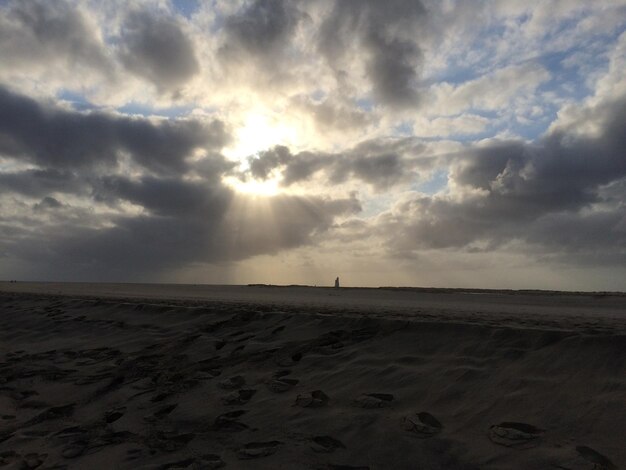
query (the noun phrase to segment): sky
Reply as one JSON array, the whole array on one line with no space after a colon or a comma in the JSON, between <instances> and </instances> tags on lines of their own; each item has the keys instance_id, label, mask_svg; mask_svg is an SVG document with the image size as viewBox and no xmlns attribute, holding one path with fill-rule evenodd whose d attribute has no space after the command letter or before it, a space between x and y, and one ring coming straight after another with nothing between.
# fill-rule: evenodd
<instances>
[{"instance_id":1,"label":"sky","mask_svg":"<svg viewBox=\"0 0 626 470\"><path fill-rule=\"evenodd\" d=\"M626 0L213 0L18 0L0 0L0 278L26 280L152 282L240 284L253 283L331 285L337 275L345 286L414 286L626 291Z\"/></svg>"}]
</instances>

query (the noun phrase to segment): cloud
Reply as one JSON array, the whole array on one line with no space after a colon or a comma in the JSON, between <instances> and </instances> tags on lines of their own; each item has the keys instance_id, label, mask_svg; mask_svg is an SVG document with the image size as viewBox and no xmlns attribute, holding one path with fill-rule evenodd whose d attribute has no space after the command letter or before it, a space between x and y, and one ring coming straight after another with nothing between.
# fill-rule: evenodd
<instances>
[{"instance_id":1,"label":"cloud","mask_svg":"<svg viewBox=\"0 0 626 470\"><path fill-rule=\"evenodd\" d=\"M161 16L156 13L145 10L131 12L124 23L122 29L121 61L129 71L153 83L160 92L170 92L178 94L183 86L200 71L200 65L196 56L193 42L186 34L181 24L174 18Z\"/></svg>"},{"instance_id":2,"label":"cloud","mask_svg":"<svg viewBox=\"0 0 626 470\"><path fill-rule=\"evenodd\" d=\"M396 108L414 107L419 101L418 72L422 59L422 52L416 41L417 33L426 14L426 10L420 1L414 0L395 0L383 3L373 0L341 0L333 3L333 7L319 27L319 49L339 76L346 74L349 78L352 60L364 61L364 72L370 84L373 97L381 104Z\"/></svg>"},{"instance_id":3,"label":"cloud","mask_svg":"<svg viewBox=\"0 0 626 470\"><path fill-rule=\"evenodd\" d=\"M254 178L264 180L279 173L282 178L281 183L286 186L309 180L319 173L323 173L327 184L336 185L355 179L368 183L377 190L385 190L395 185L413 180L416 176L414 170L418 167L426 168L430 165L428 159L419 160L414 158L422 153L426 146L412 138L399 139L375 139L363 142L342 153L326 153L306 151L293 155L286 146L278 146L249 158L249 173Z\"/></svg>"},{"instance_id":4,"label":"cloud","mask_svg":"<svg viewBox=\"0 0 626 470\"><path fill-rule=\"evenodd\" d=\"M551 78L550 73L543 67L536 63L529 62L519 65L513 65L501 68L495 71L465 82L456 86L446 83L436 84L434 88L429 108L430 112L447 115L452 115L460 113L468 109L491 110L502 110L510 106L512 101L517 97L531 95L543 83Z\"/></svg>"},{"instance_id":5,"label":"cloud","mask_svg":"<svg viewBox=\"0 0 626 470\"><path fill-rule=\"evenodd\" d=\"M186 120L152 121L145 118L129 118L101 112L82 113L40 103L0 87L0 153L5 157L0 172L0 230L3 234L0 252L15 265L30 266L26 272L48 273L58 278L103 280L156 278L174 270L196 263L230 262L312 243L316 236L328 230L337 218L358 212L361 204L355 197L339 198L282 195L261 199L237 194L222 182L222 178L233 171L233 166L218 151L228 137L220 121L205 122ZM18 169L25 162L37 168Z\"/></svg>"},{"instance_id":6,"label":"cloud","mask_svg":"<svg viewBox=\"0 0 626 470\"><path fill-rule=\"evenodd\" d=\"M437 267L441 256L449 282L463 283L456 270L480 268L490 283L520 259L544 264L532 273L564 265L614 267L625 258L626 205L624 49L625 0L580 0L443 2L432 0L249 0L204 2L184 17L172 1L138 0L131 2L0 0L0 271L21 265L28 277L176 280L178 271L201 273L210 264L257 266L257 259L300 262L299 253L348 269L356 258L374 262L367 278L374 284L382 272L395 272L399 258L407 270L397 275L400 283L412 283L424 260ZM279 193L274 198L242 193L271 186Z\"/></svg>"},{"instance_id":7,"label":"cloud","mask_svg":"<svg viewBox=\"0 0 626 470\"><path fill-rule=\"evenodd\" d=\"M250 173L254 178L264 180L268 179L273 170L281 166L288 164L293 157L287 147L283 146L277 146L272 149L262 152L256 157L249 158Z\"/></svg>"},{"instance_id":8,"label":"cloud","mask_svg":"<svg viewBox=\"0 0 626 470\"><path fill-rule=\"evenodd\" d=\"M63 204L56 199L50 196L46 196L38 203L33 206L34 211L41 211L52 210L57 209L63 207Z\"/></svg>"},{"instance_id":9,"label":"cloud","mask_svg":"<svg viewBox=\"0 0 626 470\"><path fill-rule=\"evenodd\" d=\"M124 200L142 207L149 213L159 216L174 216L180 218L191 216L202 216L214 219L219 219L228 206L232 197L232 191L218 183L208 184L206 180L194 182L172 177L158 178L147 176L133 180L120 176L105 177L94 184L94 197L99 201L112 203L118 200Z\"/></svg>"},{"instance_id":10,"label":"cloud","mask_svg":"<svg viewBox=\"0 0 626 470\"><path fill-rule=\"evenodd\" d=\"M416 136L425 137L433 137L457 135L458 136L479 134L485 131L492 123L492 121L484 117L477 115L468 113L452 117L438 117L430 119L425 117L419 117L415 119L413 126L413 131Z\"/></svg>"},{"instance_id":11,"label":"cloud","mask_svg":"<svg viewBox=\"0 0 626 470\"><path fill-rule=\"evenodd\" d=\"M86 113L66 110L55 106L44 106L30 98L13 93L0 85L0 152L17 159L25 159L46 168L68 169L101 166L112 167L121 161L124 155L130 155L135 163L155 172L182 172L186 167L185 159L196 149L220 149L229 139L224 124L216 119L207 123L190 120L153 121L143 118L130 118L97 111Z\"/></svg>"},{"instance_id":12,"label":"cloud","mask_svg":"<svg viewBox=\"0 0 626 470\"><path fill-rule=\"evenodd\" d=\"M0 60L3 64L3 73L11 73L16 69L26 71L36 68L49 69L53 67L71 68L75 74L77 65L85 70L95 69L104 74L110 74L113 66L100 36L98 28L86 16L81 8L62 0L52 2L39 0L11 1L6 8L0 9Z\"/></svg>"},{"instance_id":13,"label":"cloud","mask_svg":"<svg viewBox=\"0 0 626 470\"><path fill-rule=\"evenodd\" d=\"M303 65L303 44L298 36L302 22L308 18L306 14L298 8L297 2L286 0L255 0L243 3L242 7L225 17L220 26L219 44L215 58L216 62L215 67L221 69L224 82L218 85L233 89L236 96L242 88L257 93L258 100L270 97L272 88L281 95L292 86L301 87L299 82L306 79L301 72ZM254 80L249 79L254 76Z\"/></svg>"},{"instance_id":14,"label":"cloud","mask_svg":"<svg viewBox=\"0 0 626 470\"><path fill-rule=\"evenodd\" d=\"M238 49L246 52L252 57L259 56L272 57L282 49L289 46L289 38L293 33L302 14L290 2L282 0L256 0L243 10L227 18L224 27L226 34L225 52L228 53Z\"/></svg>"},{"instance_id":15,"label":"cloud","mask_svg":"<svg viewBox=\"0 0 626 470\"><path fill-rule=\"evenodd\" d=\"M63 224L37 219L37 231L25 229L6 233L0 245L0 251L9 254L12 261L18 261L57 279L122 280L157 280L177 269L204 263L232 262L264 254L272 254L311 243L331 227L336 217L352 214L360 210L359 202L355 198L337 199L281 195L270 199L257 200L243 196L234 197L232 192L222 187L207 188L202 186L181 182L147 180L134 185L128 182L110 188L118 198L145 205L148 212L134 215L121 215L109 219L106 226L96 228L63 216L63 207L55 206L55 212ZM161 192L163 185L170 185L182 192L184 196ZM50 205L43 201L32 211L37 215ZM4 228L0 220L0 232Z\"/></svg>"},{"instance_id":16,"label":"cloud","mask_svg":"<svg viewBox=\"0 0 626 470\"><path fill-rule=\"evenodd\" d=\"M378 227L387 234L389 244L396 250L413 251L421 248L494 249L516 241L559 252L580 251L623 254L626 211L617 189L605 190L626 178L626 162L623 151L626 145L626 99L620 98L593 111L601 131L598 135L582 135L555 129L536 143L513 141L486 144L469 149L463 156L452 161L449 176L454 191L446 195L429 197L421 195L398 203L395 208L380 217ZM540 253L540 248L529 251Z\"/></svg>"},{"instance_id":17,"label":"cloud","mask_svg":"<svg viewBox=\"0 0 626 470\"><path fill-rule=\"evenodd\" d=\"M42 197L54 192L79 194L85 192L87 185L71 171L62 171L54 169L32 169L16 172L0 172L0 194L5 193L15 193L35 198Z\"/></svg>"},{"instance_id":18,"label":"cloud","mask_svg":"<svg viewBox=\"0 0 626 470\"><path fill-rule=\"evenodd\" d=\"M302 112L302 118L312 120L316 128L321 135L326 136L330 133L337 134L340 139L345 140L346 133L358 131L365 132L378 121L377 117L374 113L365 111L354 104L346 100L339 97L328 97L321 101L315 101L309 97L302 95L296 95L290 99L290 105Z\"/></svg>"}]
</instances>

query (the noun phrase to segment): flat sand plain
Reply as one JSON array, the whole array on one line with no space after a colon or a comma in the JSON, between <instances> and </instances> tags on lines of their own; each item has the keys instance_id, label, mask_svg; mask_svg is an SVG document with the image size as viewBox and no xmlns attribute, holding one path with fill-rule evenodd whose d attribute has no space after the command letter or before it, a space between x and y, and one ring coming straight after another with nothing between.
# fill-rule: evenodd
<instances>
[{"instance_id":1,"label":"flat sand plain","mask_svg":"<svg viewBox=\"0 0 626 470\"><path fill-rule=\"evenodd\" d=\"M626 467L626 296L614 294L574 294L538 292L179 285L24 283L0 283L0 468L129 468L376 469L613 469Z\"/></svg>"}]
</instances>

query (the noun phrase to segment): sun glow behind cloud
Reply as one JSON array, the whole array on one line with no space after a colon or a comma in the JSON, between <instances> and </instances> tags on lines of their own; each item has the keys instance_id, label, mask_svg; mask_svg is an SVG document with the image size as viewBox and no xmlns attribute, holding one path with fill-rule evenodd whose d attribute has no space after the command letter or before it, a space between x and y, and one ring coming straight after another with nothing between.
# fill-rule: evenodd
<instances>
[{"instance_id":1,"label":"sun glow behind cloud","mask_svg":"<svg viewBox=\"0 0 626 470\"><path fill-rule=\"evenodd\" d=\"M271 115L271 112L264 112L254 111L247 114L243 122L242 126L237 129L234 134L234 143L231 147L224 149L224 155L232 160L239 161L245 163L246 158L277 145L285 145L291 147L297 147L298 137L298 133L296 127Z\"/></svg>"},{"instance_id":2,"label":"sun glow behind cloud","mask_svg":"<svg viewBox=\"0 0 626 470\"><path fill-rule=\"evenodd\" d=\"M229 176L224 178L223 182L234 189L235 191L253 196L272 196L277 195L280 191L278 179L272 179L261 181L254 179L250 179L243 181L236 177Z\"/></svg>"},{"instance_id":3,"label":"sun glow behind cloud","mask_svg":"<svg viewBox=\"0 0 626 470\"><path fill-rule=\"evenodd\" d=\"M239 164L238 169L241 173L249 171L249 158L278 145L285 145L294 148L298 147L298 130L286 120L276 116L270 110L255 110L248 113L243 120L242 124L234 133L234 143L223 152L226 157ZM223 182L238 192L255 196L273 196L281 192L278 178L269 178L265 180L258 180L250 176L243 179L233 176L223 177Z\"/></svg>"}]
</instances>

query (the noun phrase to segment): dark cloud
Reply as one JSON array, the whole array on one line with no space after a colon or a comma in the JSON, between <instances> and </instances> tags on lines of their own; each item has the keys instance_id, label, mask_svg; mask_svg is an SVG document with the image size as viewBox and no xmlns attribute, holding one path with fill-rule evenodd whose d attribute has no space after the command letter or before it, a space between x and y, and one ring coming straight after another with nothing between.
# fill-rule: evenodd
<instances>
[{"instance_id":1,"label":"dark cloud","mask_svg":"<svg viewBox=\"0 0 626 470\"><path fill-rule=\"evenodd\" d=\"M409 169L409 164L403 160L401 156L395 153L377 155L369 156L356 155L351 158L339 160L337 164L331 173L330 181L336 184L344 182L353 177L364 181L380 189L384 189L407 179L411 179L412 175Z\"/></svg>"},{"instance_id":2,"label":"dark cloud","mask_svg":"<svg viewBox=\"0 0 626 470\"><path fill-rule=\"evenodd\" d=\"M257 157L249 158L250 173L254 178L264 180L268 178L273 170L289 163L294 158L287 147L283 146L277 146L269 150L261 152Z\"/></svg>"},{"instance_id":3,"label":"dark cloud","mask_svg":"<svg viewBox=\"0 0 626 470\"><path fill-rule=\"evenodd\" d=\"M55 198L49 196L45 196L40 202L35 204L32 208L36 211L41 211L52 210L57 209L63 207L63 204Z\"/></svg>"},{"instance_id":4,"label":"dark cloud","mask_svg":"<svg viewBox=\"0 0 626 470\"><path fill-rule=\"evenodd\" d=\"M49 66L55 63L59 63L76 70L77 65L100 71L101 73L110 74L112 66L96 30L87 21L79 8L64 1L20 0L10 2L6 8L0 10L0 61L4 67L37 66Z\"/></svg>"},{"instance_id":5,"label":"dark cloud","mask_svg":"<svg viewBox=\"0 0 626 470\"><path fill-rule=\"evenodd\" d=\"M416 41L421 24L427 11L419 0L395 0L383 2L375 0L338 0L319 29L319 49L336 71L341 74L355 58L350 52L355 44L360 50L356 57L364 57L366 72L372 87L373 96L382 104L400 108L415 106L418 101L418 70L422 60L421 51Z\"/></svg>"},{"instance_id":6,"label":"dark cloud","mask_svg":"<svg viewBox=\"0 0 626 470\"><path fill-rule=\"evenodd\" d=\"M622 209L600 211L583 214L567 212L554 214L547 217L540 218L530 226L528 231L525 235L525 240L532 244L543 248L539 253L547 254L564 253L580 253L586 255L586 261L595 256L601 260L608 253L615 257L612 263L619 263L626 258L626 210ZM606 265L606 260L601 263Z\"/></svg>"},{"instance_id":7,"label":"dark cloud","mask_svg":"<svg viewBox=\"0 0 626 470\"><path fill-rule=\"evenodd\" d=\"M178 174L186 168L185 158L196 148L210 149L221 148L228 139L224 126L219 120L206 123L188 120L152 121L142 118L130 118L98 112L82 113L66 110L52 106L44 106L29 98L15 94L0 86L0 152L8 156L33 162L45 168L74 169L100 165L110 167L116 164L122 155L129 154L135 162L152 171Z\"/></svg>"},{"instance_id":8,"label":"dark cloud","mask_svg":"<svg viewBox=\"0 0 626 470\"><path fill-rule=\"evenodd\" d=\"M192 182L170 177L163 178L143 177L137 180L133 180L120 176L103 178L94 185L94 196L97 201L114 203L120 200L124 200L140 206L155 215L162 216L189 217L207 217L213 219L219 219L229 205L232 194L230 190L218 184L214 185L208 184L206 180Z\"/></svg>"},{"instance_id":9,"label":"dark cloud","mask_svg":"<svg viewBox=\"0 0 626 470\"><path fill-rule=\"evenodd\" d=\"M424 145L411 138L401 138L397 139L377 139L366 141L343 153L323 153L306 151L293 155L285 146L278 146L249 158L250 174L257 179L266 179L277 170L282 176L282 184L286 186L299 182L308 180L321 171L330 184L339 184L352 179L357 179L367 183L379 190L388 189L394 185L414 179L416 175L414 170L418 167L428 167L428 159L419 160L415 159L424 149Z\"/></svg>"},{"instance_id":10,"label":"dark cloud","mask_svg":"<svg viewBox=\"0 0 626 470\"><path fill-rule=\"evenodd\" d=\"M185 33L181 25L173 18L159 16L154 13L143 11L136 11L129 15L122 29L122 42L121 59L126 68L133 73L153 83L161 91L178 92L200 69L192 41Z\"/></svg>"},{"instance_id":11,"label":"dark cloud","mask_svg":"<svg viewBox=\"0 0 626 470\"><path fill-rule=\"evenodd\" d=\"M274 87L284 85L295 78L294 72L300 60L299 51L294 50L295 37L302 19L307 16L296 7L296 2L289 0L256 0L242 4L242 8L224 20L222 32L222 42L217 55L229 78L238 77L246 84L254 89L261 87ZM250 81L250 74L255 74L254 80Z\"/></svg>"},{"instance_id":12,"label":"dark cloud","mask_svg":"<svg viewBox=\"0 0 626 470\"><path fill-rule=\"evenodd\" d=\"M226 19L225 25L226 37L226 51L232 51L238 49L242 49L253 55L261 55L268 56L289 45L288 40L295 28L302 14L289 2L284 0L256 0L242 11Z\"/></svg>"},{"instance_id":13,"label":"dark cloud","mask_svg":"<svg viewBox=\"0 0 626 470\"><path fill-rule=\"evenodd\" d=\"M32 231L12 231L0 222L0 233L7 235L0 242L0 252L10 253L11 258L33 266L39 275L44 273L57 279L120 280L156 280L174 270L198 263L230 262L262 254L270 254L311 243L332 226L335 216L353 214L361 209L357 199L330 199L315 197L279 196L261 201L240 196L240 200L234 201L224 188L207 189L207 195L198 195L199 185L187 190L185 194L196 194L200 201L191 201L183 197L172 203L165 200L173 193L159 193L148 186L160 186L161 182L145 181L130 190L126 188L118 193L118 197L137 203L145 203L152 213L133 216L120 216L111 220L112 226L97 229L83 225L72 226L65 219L63 225L46 225L41 223ZM178 190L186 183L176 183Z\"/></svg>"},{"instance_id":14,"label":"dark cloud","mask_svg":"<svg viewBox=\"0 0 626 470\"><path fill-rule=\"evenodd\" d=\"M387 40L377 35L372 35L366 43L371 51L372 57L367 66L369 76L373 84L373 94L378 101L398 108L415 106L418 102L417 83L417 69L421 60L421 51L413 42L397 40Z\"/></svg>"},{"instance_id":15,"label":"dark cloud","mask_svg":"<svg viewBox=\"0 0 626 470\"><path fill-rule=\"evenodd\" d=\"M53 192L68 193L75 193L85 192L87 185L78 177L73 172L67 171L61 171L54 169L31 169L26 171L0 173L0 194L5 193L16 193L31 197L39 198Z\"/></svg>"},{"instance_id":16,"label":"dark cloud","mask_svg":"<svg viewBox=\"0 0 626 470\"><path fill-rule=\"evenodd\" d=\"M467 248L477 244L486 249L493 249L517 241L535 246L534 253L548 248L551 252L582 253L588 260L605 253L624 254L625 241L626 209L619 189L626 174L626 100L621 99L603 107L603 116L597 123L602 131L596 136L578 135L570 130L556 129L536 143L506 142L474 149L452 165L450 180L464 191L464 197L420 197L404 202L380 219L380 230L389 233L390 243L398 250L412 250L422 248Z\"/></svg>"},{"instance_id":17,"label":"dark cloud","mask_svg":"<svg viewBox=\"0 0 626 470\"><path fill-rule=\"evenodd\" d=\"M313 197L279 196L261 199L238 195L222 182L222 177L233 172L233 165L217 151L228 139L219 120L206 124L193 121L152 121L141 118L132 119L98 112L82 113L40 103L0 87L0 151L7 169L13 165L34 164L40 168L0 170L0 254L31 277L48 276L67 279L157 279L161 275L192 264L240 260L251 256L272 253L310 243L333 224L336 217L357 212L361 208L356 198L336 199ZM129 157L140 165L130 176L120 161ZM186 157L198 148L203 149L202 156L186 162ZM76 203L68 204L63 200L66 195L75 198Z\"/></svg>"}]
</instances>

